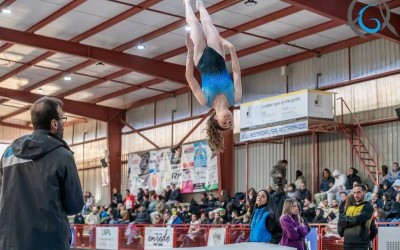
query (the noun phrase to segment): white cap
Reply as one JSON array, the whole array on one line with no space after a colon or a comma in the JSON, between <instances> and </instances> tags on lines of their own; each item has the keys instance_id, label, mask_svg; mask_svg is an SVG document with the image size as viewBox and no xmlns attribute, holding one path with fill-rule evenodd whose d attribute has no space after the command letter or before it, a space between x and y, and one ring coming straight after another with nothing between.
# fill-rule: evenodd
<instances>
[{"instance_id":1,"label":"white cap","mask_svg":"<svg viewBox=\"0 0 400 250\"><path fill-rule=\"evenodd\" d=\"M333 177L338 176L340 175L340 173L336 168L333 172L332 176L335 176Z\"/></svg>"}]
</instances>

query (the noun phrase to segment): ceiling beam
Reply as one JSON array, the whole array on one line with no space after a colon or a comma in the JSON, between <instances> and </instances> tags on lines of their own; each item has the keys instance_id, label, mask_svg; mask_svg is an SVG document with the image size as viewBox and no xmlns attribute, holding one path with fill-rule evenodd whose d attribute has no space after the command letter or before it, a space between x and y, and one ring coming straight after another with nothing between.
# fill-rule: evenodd
<instances>
[{"instance_id":1,"label":"ceiling beam","mask_svg":"<svg viewBox=\"0 0 400 250\"><path fill-rule=\"evenodd\" d=\"M61 99L64 103L63 110L66 112L98 120L107 122L112 116L120 112L123 112L123 110L96 105L91 104L82 102L74 101L66 99ZM33 103L43 96L28 92L0 87L0 96L20 101L28 103Z\"/></svg>"},{"instance_id":2,"label":"ceiling beam","mask_svg":"<svg viewBox=\"0 0 400 250\"><path fill-rule=\"evenodd\" d=\"M301 9L291 6L284 9L268 14L264 16L237 26L225 31L221 32L220 35L222 37L227 38L237 34L245 31L276 20L295 13L300 11ZM186 45L181 47L173 50L160 55L154 58L158 60L164 60L178 55L186 52L187 50Z\"/></svg>"},{"instance_id":3,"label":"ceiling beam","mask_svg":"<svg viewBox=\"0 0 400 250\"><path fill-rule=\"evenodd\" d=\"M348 20L347 16L348 10L353 0L324 0L322 5L320 0L284 0L282 1L295 6L318 14L339 22L343 24L347 24ZM370 7L364 13L363 20L368 27L368 23L372 27L376 26L375 22L369 21L375 18L379 20L383 23L382 17L379 8L375 7ZM393 34L386 26L386 28L373 35L390 40L397 43L400 43L400 38L395 34ZM398 35L400 32L400 28L398 24L400 23L400 15L395 13L391 13L390 22L396 30ZM352 13L354 18L357 16L361 9L368 5L358 2L356 2Z\"/></svg>"},{"instance_id":4,"label":"ceiling beam","mask_svg":"<svg viewBox=\"0 0 400 250\"><path fill-rule=\"evenodd\" d=\"M0 5L0 10L6 8L10 5L16 1L17 0L4 0Z\"/></svg>"},{"instance_id":5,"label":"ceiling beam","mask_svg":"<svg viewBox=\"0 0 400 250\"><path fill-rule=\"evenodd\" d=\"M185 67L183 66L142 57L109 50L102 48L81 44L63 40L19 31L0 27L0 39L2 40L48 50L72 55L104 62L119 67L136 71L140 73L154 76L162 79L174 81L175 82L186 83L185 74Z\"/></svg>"},{"instance_id":6,"label":"ceiling beam","mask_svg":"<svg viewBox=\"0 0 400 250\"><path fill-rule=\"evenodd\" d=\"M28 130L33 130L33 128L29 126L25 125L16 124L7 122L0 121L0 126L2 126L14 128Z\"/></svg>"},{"instance_id":7,"label":"ceiling beam","mask_svg":"<svg viewBox=\"0 0 400 250\"><path fill-rule=\"evenodd\" d=\"M186 20L183 18L179 20L158 29L145 35L127 42L114 48L113 50L118 51L124 51L136 46L140 44L141 43L146 42L167 33L181 27L186 24ZM225 0L211 6L207 8L207 10L210 15L237 3L241 1L239 0ZM199 13L196 13L197 18L199 15Z\"/></svg>"}]
</instances>

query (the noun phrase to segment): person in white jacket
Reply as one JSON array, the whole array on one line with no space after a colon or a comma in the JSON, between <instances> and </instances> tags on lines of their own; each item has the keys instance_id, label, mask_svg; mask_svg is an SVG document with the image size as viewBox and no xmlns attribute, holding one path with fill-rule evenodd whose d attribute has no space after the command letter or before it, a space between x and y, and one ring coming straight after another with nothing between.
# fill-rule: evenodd
<instances>
[{"instance_id":1,"label":"person in white jacket","mask_svg":"<svg viewBox=\"0 0 400 250\"><path fill-rule=\"evenodd\" d=\"M335 183L333 184L329 184L330 188L326 193L327 194L328 204L331 205L332 200L335 198L336 194L339 190L339 186L345 186L347 178L345 174L341 173L336 169L333 172L332 176L335 178Z\"/></svg>"}]
</instances>

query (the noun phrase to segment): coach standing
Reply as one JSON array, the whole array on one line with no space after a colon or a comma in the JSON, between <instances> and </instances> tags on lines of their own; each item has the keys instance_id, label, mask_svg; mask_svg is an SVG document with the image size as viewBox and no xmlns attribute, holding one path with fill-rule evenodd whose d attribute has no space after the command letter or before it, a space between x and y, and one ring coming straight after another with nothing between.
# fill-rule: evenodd
<instances>
[{"instance_id":1,"label":"coach standing","mask_svg":"<svg viewBox=\"0 0 400 250\"><path fill-rule=\"evenodd\" d=\"M40 250L55 249L60 250L69 249L70 229L67 215L76 214L82 210L84 204L81 186L72 152L63 139L63 134L65 118L62 109L63 102L55 98L43 97L35 102L30 109L32 123L34 130L32 134L18 138L6 150L1 160L0 167L0 249L15 250Z\"/></svg>"}]
</instances>

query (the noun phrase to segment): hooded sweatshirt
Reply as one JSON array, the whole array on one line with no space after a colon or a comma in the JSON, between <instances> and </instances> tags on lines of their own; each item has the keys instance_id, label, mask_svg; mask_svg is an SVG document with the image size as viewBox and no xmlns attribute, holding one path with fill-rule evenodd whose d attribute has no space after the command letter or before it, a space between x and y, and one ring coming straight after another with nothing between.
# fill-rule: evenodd
<instances>
[{"instance_id":1,"label":"hooded sweatshirt","mask_svg":"<svg viewBox=\"0 0 400 250\"><path fill-rule=\"evenodd\" d=\"M0 249L15 250L59 250L69 249L70 231L67 215L73 215L81 211L84 204L82 190L72 152L64 141L48 131L42 130L36 130L30 135L22 136L13 142L11 146L7 148L1 160L0 167Z\"/></svg>"}]
</instances>

